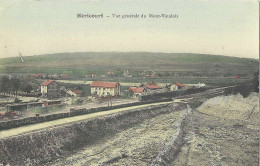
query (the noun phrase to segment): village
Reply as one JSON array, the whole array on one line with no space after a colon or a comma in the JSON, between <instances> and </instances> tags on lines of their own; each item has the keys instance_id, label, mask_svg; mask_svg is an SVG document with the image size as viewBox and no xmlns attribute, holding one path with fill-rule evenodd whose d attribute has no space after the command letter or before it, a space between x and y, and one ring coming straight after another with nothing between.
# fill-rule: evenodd
<instances>
[{"instance_id":1,"label":"village","mask_svg":"<svg viewBox=\"0 0 260 166\"><path fill-rule=\"evenodd\" d=\"M93 81L85 81L85 84L79 86L78 84L63 84L63 81L73 81L73 78L66 74L61 74L47 75L40 73L34 74L30 74L26 76L15 76L13 75L3 76L1 80L2 84L0 106L0 119L3 121L31 116L39 116L43 114L50 114L60 112L68 112L70 109L82 107L89 108L95 108L103 106L109 106L137 102L142 100L141 97L147 95L178 91L184 91L190 89L202 88L206 86L204 83L190 84L185 84L178 82L173 82L170 84L165 84L153 82L153 81L145 83L128 83L104 81L99 81L100 78L108 77L113 78L114 72L110 71L105 75L98 76L94 73L86 76L86 78L93 78ZM155 78L156 76L155 72L149 72L149 74L143 72L143 78ZM123 77L132 77L128 70L124 70Z\"/></svg>"},{"instance_id":2,"label":"village","mask_svg":"<svg viewBox=\"0 0 260 166\"><path fill-rule=\"evenodd\" d=\"M226 165L232 164L243 156L243 161L257 163L258 149L257 125L259 121L257 117L259 105L258 100L259 72L255 72L244 75L240 72L232 73L223 73L218 77L200 74L193 71L185 71L186 75L181 74L180 70L174 69L161 70L150 68L135 69L119 67L114 67L99 69L94 68L82 72L77 69L61 70L65 72L58 72L52 69L48 71L37 68L37 72L23 72L3 73L0 77L0 138L2 142L0 146L0 164L23 165L79 165L123 165L128 162L132 165L159 165L163 162L167 165L186 165L187 161L200 163L202 159L209 163L203 165L215 165L219 163ZM235 142L230 149L225 149L227 146L226 141L216 144L215 138L228 138ZM214 156L209 159L208 154L213 154L210 148L219 149ZM240 151L239 155L230 157L231 151ZM223 157L216 161L211 158L218 158L220 153ZM213 68L221 68L215 63ZM222 160L228 157L233 161ZM244 143L248 137L250 142Z\"/></svg>"},{"instance_id":3,"label":"village","mask_svg":"<svg viewBox=\"0 0 260 166\"><path fill-rule=\"evenodd\" d=\"M220 0L148 1L121 1L117 0L107 1L82 1L75 3L71 1L18 1L6 0L0 2L1 23L0 46L0 166L173 166L259 166L259 4L254 0L218 2Z\"/></svg>"}]
</instances>

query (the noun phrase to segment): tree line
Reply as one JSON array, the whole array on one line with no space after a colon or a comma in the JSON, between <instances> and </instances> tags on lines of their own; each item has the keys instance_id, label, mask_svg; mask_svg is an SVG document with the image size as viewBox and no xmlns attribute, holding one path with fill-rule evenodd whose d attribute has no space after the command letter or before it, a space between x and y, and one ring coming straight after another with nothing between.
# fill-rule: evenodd
<instances>
[{"instance_id":1,"label":"tree line","mask_svg":"<svg viewBox=\"0 0 260 166\"><path fill-rule=\"evenodd\" d=\"M7 76L2 76L0 80L0 92L4 95L12 95L16 98L19 91L27 94L31 92L33 88L32 85L31 85L24 80L23 80L19 78L10 78Z\"/></svg>"}]
</instances>

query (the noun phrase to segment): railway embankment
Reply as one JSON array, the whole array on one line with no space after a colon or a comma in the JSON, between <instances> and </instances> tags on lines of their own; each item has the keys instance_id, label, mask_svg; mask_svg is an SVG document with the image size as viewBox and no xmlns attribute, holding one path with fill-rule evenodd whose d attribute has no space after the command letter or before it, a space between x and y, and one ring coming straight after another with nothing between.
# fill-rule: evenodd
<instances>
[{"instance_id":1,"label":"railway embankment","mask_svg":"<svg viewBox=\"0 0 260 166\"><path fill-rule=\"evenodd\" d=\"M97 117L57 126L53 125L53 127L46 128L8 137L5 137L0 140L0 158L1 162L5 162L11 165L41 165L71 153L74 151L78 150L84 146L92 144L98 140L107 136L112 135L128 128L145 120L159 115L186 108L186 104L178 103L171 104L167 104L157 105L134 109ZM53 123L51 121L47 123Z\"/></svg>"},{"instance_id":2,"label":"railway embankment","mask_svg":"<svg viewBox=\"0 0 260 166\"><path fill-rule=\"evenodd\" d=\"M166 143L162 149L158 154L157 156L152 162L150 166L155 166L168 165L173 161L175 156L178 154L179 150L182 145L185 133L185 131L183 130L185 123L186 120L188 116L192 111L192 110L189 105L187 105L187 109L184 112L182 118L180 118L175 127L175 131L171 138Z\"/></svg>"},{"instance_id":3,"label":"railway embankment","mask_svg":"<svg viewBox=\"0 0 260 166\"><path fill-rule=\"evenodd\" d=\"M148 104L159 102L170 101L170 99L165 99L163 100L152 101L138 102L130 103L112 106L101 107L86 109L87 108L75 109L70 109L70 112L59 113L44 115L39 116L27 117L19 119L10 120L8 121L4 121L0 122L0 131L3 130L20 127L22 126L29 125L46 122L55 120L60 119L72 117L81 115L88 114L105 111L109 111L114 109L125 108L133 106L136 106Z\"/></svg>"},{"instance_id":4,"label":"railway embankment","mask_svg":"<svg viewBox=\"0 0 260 166\"><path fill-rule=\"evenodd\" d=\"M250 93L248 97L244 97L241 94L225 96L220 96L209 99L191 113L188 117L188 123L184 126L183 130L186 134L183 140L183 144L177 154L169 165L235 165L239 166L250 165L259 165L259 93Z\"/></svg>"}]
</instances>

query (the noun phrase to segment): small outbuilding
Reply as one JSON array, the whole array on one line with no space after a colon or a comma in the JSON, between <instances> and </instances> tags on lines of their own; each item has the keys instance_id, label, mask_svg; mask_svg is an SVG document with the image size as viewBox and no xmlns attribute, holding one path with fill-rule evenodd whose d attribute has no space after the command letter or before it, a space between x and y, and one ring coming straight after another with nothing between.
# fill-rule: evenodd
<instances>
[{"instance_id":1,"label":"small outbuilding","mask_svg":"<svg viewBox=\"0 0 260 166\"><path fill-rule=\"evenodd\" d=\"M72 89L71 91L71 89L67 91L67 94L72 97L80 97L81 96L83 92L77 89Z\"/></svg>"},{"instance_id":2,"label":"small outbuilding","mask_svg":"<svg viewBox=\"0 0 260 166\"><path fill-rule=\"evenodd\" d=\"M154 83L149 83L141 85L143 87L148 91L156 90L161 89L161 87L157 85L157 84L153 82Z\"/></svg>"},{"instance_id":3,"label":"small outbuilding","mask_svg":"<svg viewBox=\"0 0 260 166\"><path fill-rule=\"evenodd\" d=\"M186 86L184 84L177 82L174 83L170 85L170 90L173 91L179 90L184 88Z\"/></svg>"},{"instance_id":4,"label":"small outbuilding","mask_svg":"<svg viewBox=\"0 0 260 166\"><path fill-rule=\"evenodd\" d=\"M145 88L143 87L129 87L128 92L129 92L133 94L133 98L138 98L138 96L140 96L145 92Z\"/></svg>"}]
</instances>

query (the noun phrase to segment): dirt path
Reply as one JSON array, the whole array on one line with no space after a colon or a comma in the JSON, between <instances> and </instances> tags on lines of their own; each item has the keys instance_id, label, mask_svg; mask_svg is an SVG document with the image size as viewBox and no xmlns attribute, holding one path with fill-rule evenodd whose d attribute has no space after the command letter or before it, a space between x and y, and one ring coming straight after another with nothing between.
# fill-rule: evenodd
<instances>
[{"instance_id":1,"label":"dirt path","mask_svg":"<svg viewBox=\"0 0 260 166\"><path fill-rule=\"evenodd\" d=\"M175 124L180 118L184 110L179 110L168 114L164 114L148 120L145 120L143 123L136 125L109 138L104 139L93 145L86 147L82 150L71 155L61 159L50 165L56 166L67 165L89 165L93 166L98 165L136 165L140 166L145 165L149 165L156 156L163 146L170 138L174 133L174 128Z\"/></svg>"},{"instance_id":2,"label":"dirt path","mask_svg":"<svg viewBox=\"0 0 260 166\"><path fill-rule=\"evenodd\" d=\"M143 105L135 106L123 108L100 112L89 114L78 116L67 118L60 119L42 123L31 125L21 127L7 130L0 131L0 138L2 138L14 136L21 134L28 133L34 131L43 129L48 128L54 127L59 125L63 125L69 123L75 122L92 118L99 116L109 115L123 111L131 110L132 109L141 108L154 105L166 104L173 103L171 102L162 102L160 103L147 104Z\"/></svg>"}]
</instances>

